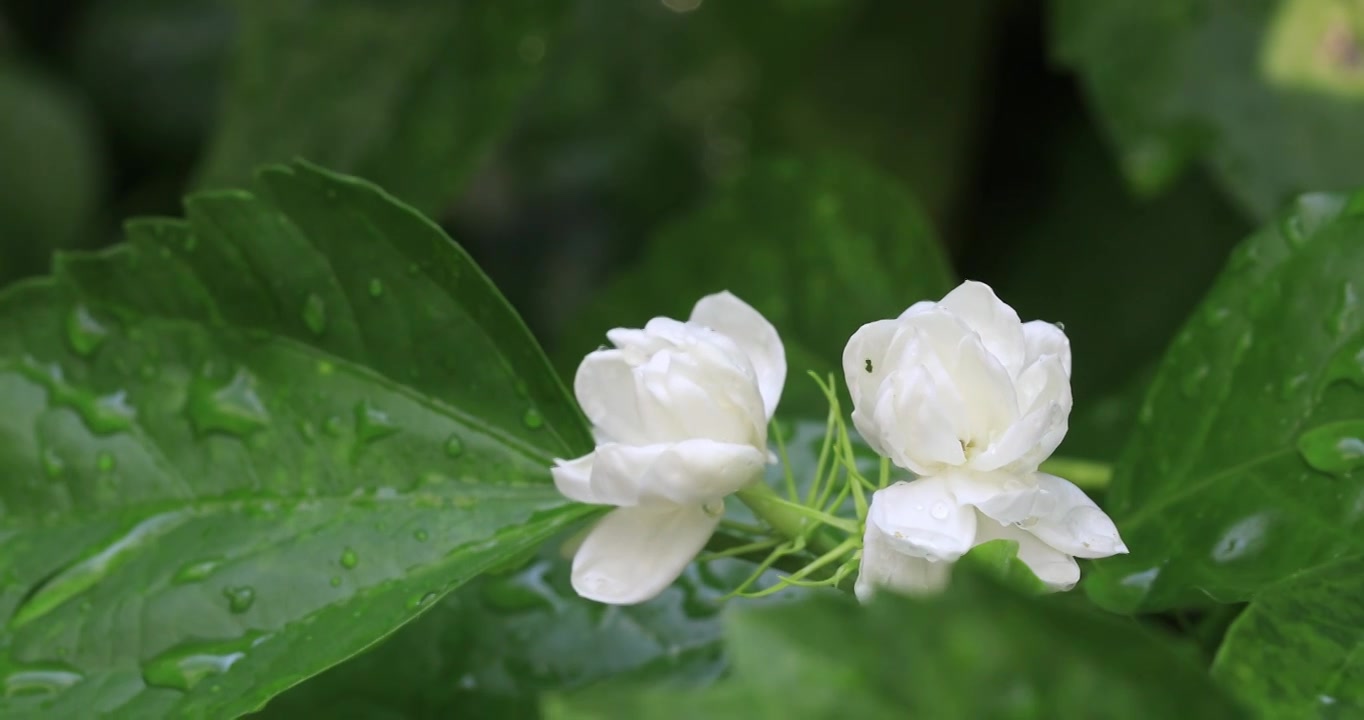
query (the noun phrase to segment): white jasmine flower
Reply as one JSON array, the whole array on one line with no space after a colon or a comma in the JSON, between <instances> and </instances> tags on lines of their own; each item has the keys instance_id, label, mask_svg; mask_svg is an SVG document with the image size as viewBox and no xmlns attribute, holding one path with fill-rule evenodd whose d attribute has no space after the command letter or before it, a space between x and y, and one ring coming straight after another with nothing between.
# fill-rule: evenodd
<instances>
[{"instance_id":1,"label":"white jasmine flower","mask_svg":"<svg viewBox=\"0 0 1364 720\"><path fill-rule=\"evenodd\" d=\"M724 497L758 480L768 459L767 428L781 395L787 370L783 346L775 328L754 309L727 291L701 298L686 323L662 317L651 319L643 329L613 329L606 335L616 347L590 353L579 366L574 385L575 393L592 426L598 445L594 453L572 460L557 460L552 472L557 487L565 496L580 502L618 506L591 530L573 557L572 584L580 595L604 603L631 604L650 600L675 580L706 543L721 518Z\"/></svg>"},{"instance_id":2,"label":"white jasmine flower","mask_svg":"<svg viewBox=\"0 0 1364 720\"><path fill-rule=\"evenodd\" d=\"M952 562L975 546L998 538L1018 542L1018 556L1049 589L1061 591L1072 588L1081 576L1074 557L1095 558L1128 552L1111 520L1082 490L1066 480L1041 472L1020 476L956 471L937 476L897 483L874 493L867 520L860 574L855 587L860 599L866 600L877 586L915 593L938 591L946 584Z\"/></svg>"},{"instance_id":3,"label":"white jasmine flower","mask_svg":"<svg viewBox=\"0 0 1364 720\"><path fill-rule=\"evenodd\" d=\"M897 465L923 477L958 468L979 471L1006 470L1017 474L1033 472L1065 436L1072 399L1070 387L1071 354L1067 338L1057 326L1041 321L1021 323L1016 313L981 282L965 282L938 302L917 302L897 318L864 324L849 340L843 358L845 377L854 403L853 422L868 444Z\"/></svg>"}]
</instances>

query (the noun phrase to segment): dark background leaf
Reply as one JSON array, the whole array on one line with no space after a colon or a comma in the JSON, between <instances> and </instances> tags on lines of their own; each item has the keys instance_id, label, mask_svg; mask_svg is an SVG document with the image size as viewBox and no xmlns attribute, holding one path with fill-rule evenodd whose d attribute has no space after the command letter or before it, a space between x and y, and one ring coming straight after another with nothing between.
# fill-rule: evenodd
<instances>
[{"instance_id":1,"label":"dark background leaf","mask_svg":"<svg viewBox=\"0 0 1364 720\"><path fill-rule=\"evenodd\" d=\"M902 718L908 715L942 718L1089 717L1140 718L1174 715L1207 718L1243 717L1239 710L1216 688L1182 647L1112 617L1018 596L971 573L962 572L944 597L919 602L884 593L861 609L847 595L819 594L790 605L733 612L727 615L726 634L735 667L733 675L707 691L682 693L667 689L633 691L627 686L611 686L554 701L548 708L550 718L632 717L651 718L752 715L763 717L823 718L828 717ZM1160 686L1161 692L1148 692L1148 683Z\"/></svg>"},{"instance_id":2,"label":"dark background leaf","mask_svg":"<svg viewBox=\"0 0 1364 720\"><path fill-rule=\"evenodd\" d=\"M363 175L425 212L439 211L474 169L537 77L555 36L563 4L544 0L518 0L488 4L441 3L422 0L278 3L267 0L245 0L238 4L241 27L229 77L223 115L207 151L197 184L211 188L242 184L257 166L300 156L338 170Z\"/></svg>"},{"instance_id":3,"label":"dark background leaf","mask_svg":"<svg viewBox=\"0 0 1364 720\"><path fill-rule=\"evenodd\" d=\"M1051 29L1056 57L1080 76L1096 111L1115 144L1127 176L1137 190L1149 193L1166 190L1183 168L1206 164L1231 197L1255 217L1269 218L1280 205L1302 191L1344 191L1360 185L1364 142L1357 130L1364 122L1364 63L1360 62L1364 26L1357 6L1349 3L1189 0L1167 0L1156 5L1138 0L1097 4L1081 0L1056 0L1052 5Z\"/></svg>"},{"instance_id":4,"label":"dark background leaf","mask_svg":"<svg viewBox=\"0 0 1364 720\"><path fill-rule=\"evenodd\" d=\"M817 417L827 412L827 405L817 387L804 376L807 371L841 374L841 353L846 340L862 323L897 315L915 301L939 297L953 286L949 270L921 209L899 183L852 160L828 157L812 160L784 159L758 165L720 192L712 204L662 230L637 268L602 293L561 344L560 369L569 378L583 354L602 344L606 331L613 327L640 327L653 315L686 318L696 300L709 293L729 289L764 314L783 336L789 367L781 411Z\"/></svg>"}]
</instances>

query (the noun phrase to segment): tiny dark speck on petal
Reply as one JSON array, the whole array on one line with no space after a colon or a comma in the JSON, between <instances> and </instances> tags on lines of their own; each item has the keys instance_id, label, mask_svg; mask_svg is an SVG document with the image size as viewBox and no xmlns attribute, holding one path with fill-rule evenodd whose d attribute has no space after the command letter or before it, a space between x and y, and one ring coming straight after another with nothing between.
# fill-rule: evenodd
<instances>
[{"instance_id":1,"label":"tiny dark speck on petal","mask_svg":"<svg viewBox=\"0 0 1364 720\"><path fill-rule=\"evenodd\" d=\"M869 358L865 360L865 371L868 373L872 373L874 372L872 360Z\"/></svg>"}]
</instances>

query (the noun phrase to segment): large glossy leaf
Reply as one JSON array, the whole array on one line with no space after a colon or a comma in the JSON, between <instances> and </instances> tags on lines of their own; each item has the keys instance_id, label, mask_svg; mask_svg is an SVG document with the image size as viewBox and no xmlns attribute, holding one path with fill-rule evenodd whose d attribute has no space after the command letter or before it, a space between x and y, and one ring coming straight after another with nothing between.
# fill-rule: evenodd
<instances>
[{"instance_id":1,"label":"large glossy leaf","mask_svg":"<svg viewBox=\"0 0 1364 720\"><path fill-rule=\"evenodd\" d=\"M1262 591L1230 628L1213 667L1214 675L1248 704L1260 709L1265 718L1354 717L1364 713L1364 604L1364 557L1355 556L1291 577Z\"/></svg>"},{"instance_id":2,"label":"large glossy leaf","mask_svg":"<svg viewBox=\"0 0 1364 720\"><path fill-rule=\"evenodd\" d=\"M607 289L577 321L572 334L561 344L560 367L569 376L583 355L601 344L608 328L619 326L639 327L655 314L684 318L700 296L727 288L754 306L776 326L786 346L790 377L782 401L782 411L821 418L828 408L817 387L804 378L806 370L841 372L841 354L848 337L865 322L897 315L915 301L939 297L952 287L951 275L935 237L914 200L899 183L851 159L825 158L813 160L783 159L760 164L726 188L705 208L665 228L652 240L646 258Z\"/></svg>"},{"instance_id":3,"label":"large glossy leaf","mask_svg":"<svg viewBox=\"0 0 1364 720\"><path fill-rule=\"evenodd\" d=\"M1224 2L1213 0L1127 0L1099 3L1082 0L1055 0L1052 33L1056 57L1079 74L1099 114L1116 143L1127 175L1138 190L1161 190L1190 162L1206 162L1241 205L1258 217L1268 217L1293 194L1306 191L1351 189L1364 181L1364 138L1357 130L1364 122L1364 80L1359 70L1359 48L1363 32L1356 3L1307 0Z\"/></svg>"},{"instance_id":4,"label":"large glossy leaf","mask_svg":"<svg viewBox=\"0 0 1364 720\"><path fill-rule=\"evenodd\" d=\"M276 698L262 713L263 717L289 718L306 712L339 713L355 718L426 717L457 714L461 717L539 717L539 694L578 689L616 678L691 686L708 685L730 666L721 637L721 610L726 606L788 601L805 590L791 587L765 600L723 599L753 571L752 561L726 558L700 560L658 598L637 606L611 607L580 598L571 589L568 564L561 554L559 537L528 566L504 575L480 578L447 597L440 605L372 650ZM785 429L787 456L801 492L808 488L824 436L822 423L798 423ZM730 502L727 519L756 522L740 502ZM1003 570L1016 569L1006 553L980 558ZM766 481L780 491L784 482L782 468L770 465ZM863 456L869 473L877 467L868 450ZM760 583L776 581L776 571L770 571Z\"/></svg>"},{"instance_id":5,"label":"large glossy leaf","mask_svg":"<svg viewBox=\"0 0 1364 720\"><path fill-rule=\"evenodd\" d=\"M435 226L366 183L299 164L265 170L256 191L195 195L187 204L188 220L139 221L130 225L128 242L98 255L64 256L53 277L10 287L0 299L0 584L1 715L45 710L52 717L234 716L381 639L463 581L526 553L588 511L565 503L546 482L551 457L576 455L592 445L587 430L529 333L476 266Z\"/></svg>"},{"instance_id":6,"label":"large glossy leaf","mask_svg":"<svg viewBox=\"0 0 1364 720\"><path fill-rule=\"evenodd\" d=\"M733 675L710 690L698 692L610 687L553 702L547 709L552 718L682 718L705 717L809 718L847 717L870 718L1192 717L1228 718L1241 716L1187 653L1178 652L1165 640L1124 622L1041 599L1023 598L971 574L963 572L944 597L916 601L881 592L870 605L859 608L852 598L831 593L809 597L794 604L729 613L725 632L734 665Z\"/></svg>"},{"instance_id":7,"label":"large glossy leaf","mask_svg":"<svg viewBox=\"0 0 1364 720\"><path fill-rule=\"evenodd\" d=\"M682 685L705 685L727 666L720 637L720 599L749 571L746 562L727 560L696 564L657 599L637 606L607 606L577 597L569 585L568 564L551 552L515 573L481 578L447 597L440 605L375 648L276 699L260 714L264 718L290 718L313 713L361 718L458 716L468 718L539 717L538 693L584 687L607 679L623 677Z\"/></svg>"},{"instance_id":8,"label":"large glossy leaf","mask_svg":"<svg viewBox=\"0 0 1364 720\"><path fill-rule=\"evenodd\" d=\"M199 177L199 185L215 187L241 184L260 163L288 161L297 156L373 180L427 213L442 209L486 152L490 141L504 129L522 96L537 79L565 3L554 0L519 0L491 3L459 3L424 0L344 0L322 3L280 3L268 0L238 2L240 27L221 119Z\"/></svg>"},{"instance_id":9,"label":"large glossy leaf","mask_svg":"<svg viewBox=\"0 0 1364 720\"><path fill-rule=\"evenodd\" d=\"M1364 403L1364 312L1359 299L1364 283L1364 196L1306 195L1280 219L1245 242L1168 352L1147 394L1136 429L1116 469L1107 504L1132 554L1099 561L1086 584L1092 598L1117 611L1150 610L1217 601L1244 601L1260 588L1303 569L1364 548L1360 522L1361 475L1358 462Z\"/></svg>"}]
</instances>

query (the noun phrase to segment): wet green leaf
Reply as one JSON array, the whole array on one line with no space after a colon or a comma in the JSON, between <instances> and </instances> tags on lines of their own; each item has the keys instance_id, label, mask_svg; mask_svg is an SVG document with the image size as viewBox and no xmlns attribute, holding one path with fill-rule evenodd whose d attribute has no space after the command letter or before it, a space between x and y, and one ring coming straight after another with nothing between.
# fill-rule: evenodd
<instances>
[{"instance_id":1,"label":"wet green leaf","mask_svg":"<svg viewBox=\"0 0 1364 720\"><path fill-rule=\"evenodd\" d=\"M1214 676L1246 703L1259 709L1264 717L1290 718L1351 717L1364 713L1364 606L1359 602L1364 593L1364 558L1355 556L1293 576L1263 590L1232 625L1213 665Z\"/></svg>"},{"instance_id":2,"label":"wet green leaf","mask_svg":"<svg viewBox=\"0 0 1364 720\"><path fill-rule=\"evenodd\" d=\"M1363 446L1364 354L1364 195L1304 195L1293 208L1239 246L1217 283L1177 337L1154 378L1139 415L1139 423L1117 465L1106 503L1132 554L1098 561L1086 583L1090 596L1119 612L1249 600L1257 590L1295 573L1361 549L1360 504L1364 489L1357 459Z\"/></svg>"},{"instance_id":3,"label":"wet green leaf","mask_svg":"<svg viewBox=\"0 0 1364 720\"><path fill-rule=\"evenodd\" d=\"M257 708L272 696L369 646L422 612L452 588L527 552L585 515L546 483L551 457L577 455L592 445L586 427L532 337L475 264L433 224L365 182L299 164L264 170L256 192L206 192L187 201L187 219L130 223L127 242L99 254L62 256L54 276L13 286L0 295L0 475L0 687L0 714L90 717L234 716ZM377 297L368 290L376 277L388 288Z\"/></svg>"}]
</instances>

